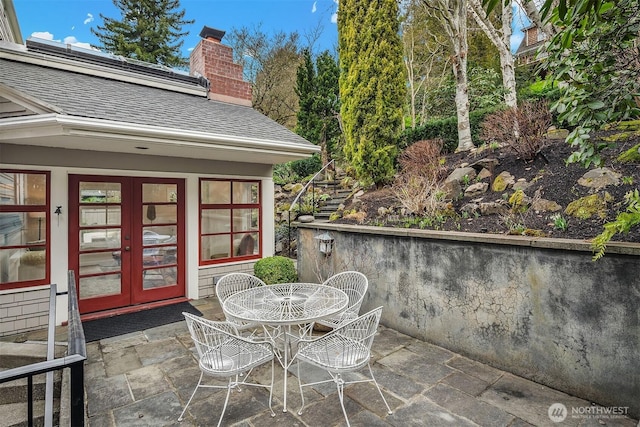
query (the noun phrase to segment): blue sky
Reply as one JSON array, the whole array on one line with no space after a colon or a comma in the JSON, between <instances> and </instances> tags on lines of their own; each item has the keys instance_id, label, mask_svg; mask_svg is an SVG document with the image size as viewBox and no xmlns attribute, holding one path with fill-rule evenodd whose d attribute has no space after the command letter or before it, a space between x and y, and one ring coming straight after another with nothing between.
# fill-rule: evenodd
<instances>
[{"instance_id":1,"label":"blue sky","mask_svg":"<svg viewBox=\"0 0 640 427\"><path fill-rule=\"evenodd\" d=\"M320 49L334 49L337 45L337 25L335 21L337 4L334 0L180 0L180 7L186 11L185 19L194 19L196 23L184 27L190 34L185 38L183 55L188 56L190 51L199 41L199 34L204 25L225 31L235 28L247 27L252 28L260 23L262 31L271 34L281 31L288 33L296 31L302 36L318 26L322 27L321 37L316 46ZM99 14L120 20L120 13L111 0L13 0L22 34L25 40L32 36L85 47L98 42L96 38L89 29L103 24Z\"/></svg>"},{"instance_id":2,"label":"blue sky","mask_svg":"<svg viewBox=\"0 0 640 427\"><path fill-rule=\"evenodd\" d=\"M185 19L195 19L195 23L183 28L190 33L185 39L183 55L187 58L190 51L199 41L199 33L204 25L226 31L235 28L261 26L262 31L271 34L281 31L288 33L296 31L302 36L318 26L322 27L321 37L314 47L320 50L328 49L333 51L337 46L337 26L336 22L337 0L181 0L180 5L186 12ZM24 40L32 36L84 47L97 43L97 39L90 33L90 28L102 24L101 14L111 18L121 19L119 12L111 0L13 0ZM514 53L524 34L518 29L526 25L522 18L515 18L511 47Z\"/></svg>"}]
</instances>

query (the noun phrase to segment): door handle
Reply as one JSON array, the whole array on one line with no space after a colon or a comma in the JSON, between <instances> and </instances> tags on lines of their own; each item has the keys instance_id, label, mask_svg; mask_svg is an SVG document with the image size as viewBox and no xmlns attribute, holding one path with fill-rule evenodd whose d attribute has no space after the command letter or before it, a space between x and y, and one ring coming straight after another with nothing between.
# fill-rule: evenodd
<instances>
[{"instance_id":1,"label":"door handle","mask_svg":"<svg viewBox=\"0 0 640 427\"><path fill-rule=\"evenodd\" d=\"M124 250L125 248L125 251L130 251L130 246L125 246Z\"/></svg>"}]
</instances>

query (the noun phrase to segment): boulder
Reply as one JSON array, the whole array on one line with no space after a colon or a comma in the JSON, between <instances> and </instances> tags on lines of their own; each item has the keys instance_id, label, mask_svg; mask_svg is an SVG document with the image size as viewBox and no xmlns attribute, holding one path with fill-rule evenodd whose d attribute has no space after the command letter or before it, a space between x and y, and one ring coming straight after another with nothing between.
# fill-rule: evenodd
<instances>
[{"instance_id":1,"label":"boulder","mask_svg":"<svg viewBox=\"0 0 640 427\"><path fill-rule=\"evenodd\" d=\"M619 185L620 183L621 174L613 171L607 168L595 168L584 174L578 181L580 185L598 190L610 185Z\"/></svg>"}]
</instances>

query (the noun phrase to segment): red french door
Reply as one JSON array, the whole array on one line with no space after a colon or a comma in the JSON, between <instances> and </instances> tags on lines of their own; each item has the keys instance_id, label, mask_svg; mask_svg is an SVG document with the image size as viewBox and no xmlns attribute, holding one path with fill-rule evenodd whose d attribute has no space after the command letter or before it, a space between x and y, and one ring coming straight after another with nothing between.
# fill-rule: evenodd
<instances>
[{"instance_id":1,"label":"red french door","mask_svg":"<svg viewBox=\"0 0 640 427\"><path fill-rule=\"evenodd\" d=\"M185 292L184 255L184 180L175 179L74 175L69 176L69 265L76 273L80 313L84 314L184 296Z\"/></svg>"}]
</instances>

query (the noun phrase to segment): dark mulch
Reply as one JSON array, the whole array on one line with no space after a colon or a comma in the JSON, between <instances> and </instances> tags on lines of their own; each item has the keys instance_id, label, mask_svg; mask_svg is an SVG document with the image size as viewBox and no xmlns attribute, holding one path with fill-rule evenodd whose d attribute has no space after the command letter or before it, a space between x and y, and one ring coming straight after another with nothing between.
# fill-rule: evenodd
<instances>
[{"instance_id":1,"label":"dark mulch","mask_svg":"<svg viewBox=\"0 0 640 427\"><path fill-rule=\"evenodd\" d=\"M632 147L640 142L640 138L634 136L617 143L615 147L604 151L605 167L633 179L632 184L622 183L617 186L609 186L605 189L614 199L609 205L607 217L583 220L568 216L563 212L569 203L579 198L592 194L592 189L581 186L576 182L588 171L582 165L576 164L567 165L566 161L573 149L562 140L551 141L533 161L525 162L506 148L493 151L485 150L479 154L457 153L446 156L446 164L451 171L463 163L471 164L485 157L493 157L499 160L499 165L495 168L493 177L504 171L509 171L517 180L522 178L535 183L524 192L529 196L533 196L538 189L542 198L555 201L562 206L561 214L568 219L568 228L564 231L556 229L551 218L554 213L529 211L516 218L529 229L542 231L547 237L575 239L590 239L601 233L605 223L614 220L618 213L627 210L623 199L626 193L640 186L640 164L625 164L615 161L619 153ZM506 234L510 231L503 218L497 215L464 218L458 215L441 223L423 227L429 229L469 232ZM400 206L389 188L367 192L361 199L363 203L359 208L367 213L364 224L379 225L386 219L377 217L378 207ZM613 241L640 242L640 227L636 227L630 233L615 236ZM490 191L483 195L483 201L493 201L503 199L514 192L507 189L506 194ZM471 200L463 198L451 202L459 215L462 206ZM341 219L335 222L355 224L354 220Z\"/></svg>"}]
</instances>

